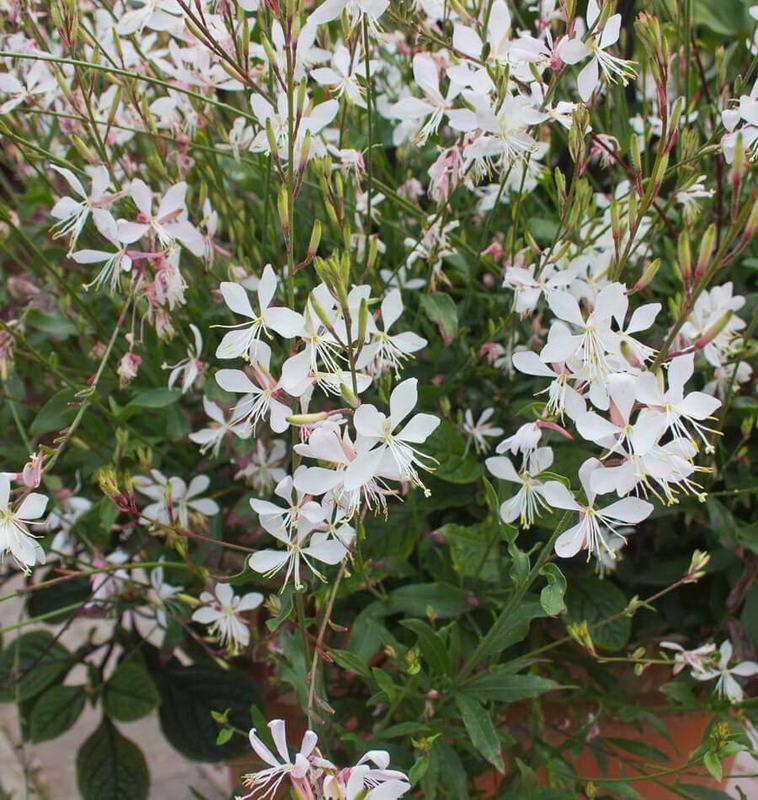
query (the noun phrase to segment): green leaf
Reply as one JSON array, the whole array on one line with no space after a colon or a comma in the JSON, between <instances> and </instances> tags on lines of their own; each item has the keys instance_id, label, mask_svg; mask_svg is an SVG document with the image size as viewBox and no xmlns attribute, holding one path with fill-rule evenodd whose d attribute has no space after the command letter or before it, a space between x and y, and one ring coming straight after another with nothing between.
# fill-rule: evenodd
<instances>
[{"instance_id":1,"label":"green leaf","mask_svg":"<svg viewBox=\"0 0 758 800\"><path fill-rule=\"evenodd\" d=\"M26 609L30 617L35 617L50 614L58 609L69 607L78 602L83 605L89 598L91 594L91 588L87 578L83 577L72 580L67 580L57 584L36 590L29 595L26 604ZM75 612L70 611L45 618L45 624L56 625ZM39 577L41 582L58 575L51 570L49 570Z\"/></svg>"},{"instance_id":2,"label":"green leaf","mask_svg":"<svg viewBox=\"0 0 758 800\"><path fill-rule=\"evenodd\" d=\"M293 609L293 591L291 586L287 586L279 596L280 607L276 615L271 618L266 620L266 626L272 632L276 631L281 624L288 619Z\"/></svg>"},{"instance_id":3,"label":"green leaf","mask_svg":"<svg viewBox=\"0 0 758 800\"><path fill-rule=\"evenodd\" d=\"M566 601L569 619L577 624L586 621L589 627L625 610L627 601L623 593L610 581L587 577L583 577L570 583L566 596ZM598 648L612 651L621 649L627 644L631 630L631 619L624 615L611 622L590 630L592 640Z\"/></svg>"},{"instance_id":4,"label":"green leaf","mask_svg":"<svg viewBox=\"0 0 758 800\"><path fill-rule=\"evenodd\" d=\"M211 717L211 712L229 710L229 725L246 730L250 722L249 710L252 703L258 705L252 682L246 674L232 669L225 671L196 665L185 667L175 665L152 673L160 694L159 714L162 731L171 745L190 759L216 763L248 753L250 744L242 737L235 737L220 747L216 745L218 726Z\"/></svg>"},{"instance_id":5,"label":"green leaf","mask_svg":"<svg viewBox=\"0 0 758 800\"><path fill-rule=\"evenodd\" d=\"M357 655L347 650L330 649L329 654L338 665L344 669L359 675L364 678L368 678L370 675L369 669L365 661Z\"/></svg>"},{"instance_id":6,"label":"green leaf","mask_svg":"<svg viewBox=\"0 0 758 800\"><path fill-rule=\"evenodd\" d=\"M437 617L452 617L462 612L466 607L466 592L458 587L445 583L435 583L409 584L398 588L390 593L386 613L391 614L400 612L411 616L426 617L430 611Z\"/></svg>"},{"instance_id":7,"label":"green leaf","mask_svg":"<svg viewBox=\"0 0 758 800\"><path fill-rule=\"evenodd\" d=\"M730 38L738 37L747 28L747 21L745 13L745 5L738 0L695 0L694 9L694 21L698 24L703 25L715 33Z\"/></svg>"},{"instance_id":8,"label":"green leaf","mask_svg":"<svg viewBox=\"0 0 758 800\"><path fill-rule=\"evenodd\" d=\"M29 326L45 333L57 339L64 339L77 334L77 329L73 322L68 319L58 312L50 313L38 308L31 308L24 319Z\"/></svg>"},{"instance_id":9,"label":"green leaf","mask_svg":"<svg viewBox=\"0 0 758 800\"><path fill-rule=\"evenodd\" d=\"M62 429L71 423L77 411L76 407L69 404L76 402L73 390L63 389L51 397L42 407L31 424L29 430L31 434L37 436Z\"/></svg>"},{"instance_id":10,"label":"green leaf","mask_svg":"<svg viewBox=\"0 0 758 800\"><path fill-rule=\"evenodd\" d=\"M450 669L447 646L441 636L424 621L411 619L401 621L402 625L417 634L422 656L433 673L445 675Z\"/></svg>"},{"instance_id":11,"label":"green leaf","mask_svg":"<svg viewBox=\"0 0 758 800\"><path fill-rule=\"evenodd\" d=\"M618 748L648 761L663 762L669 762L670 758L666 754L646 743L639 740L613 737L606 737L603 741L607 742Z\"/></svg>"},{"instance_id":12,"label":"green leaf","mask_svg":"<svg viewBox=\"0 0 758 800\"><path fill-rule=\"evenodd\" d=\"M155 685L145 667L136 661L123 661L106 683L103 692L103 708L106 715L121 722L130 722L141 718L149 714L158 704L159 696Z\"/></svg>"},{"instance_id":13,"label":"green leaf","mask_svg":"<svg viewBox=\"0 0 758 800\"><path fill-rule=\"evenodd\" d=\"M72 655L46 631L35 631L17 637L0 653L0 702L11 702L28 700L43 691L51 684L61 679L73 663Z\"/></svg>"},{"instance_id":14,"label":"green leaf","mask_svg":"<svg viewBox=\"0 0 758 800\"><path fill-rule=\"evenodd\" d=\"M524 600L516 610L508 617L503 627L490 643L485 652L481 654L483 658L491 657L520 642L528 635L531 623L536 618L540 618L546 615L541 603L535 600Z\"/></svg>"},{"instance_id":15,"label":"green leaf","mask_svg":"<svg viewBox=\"0 0 758 800\"><path fill-rule=\"evenodd\" d=\"M146 800L148 796L150 778L148 769L144 756L141 751L133 742L121 735L114 725L108 719L104 719L96 731L83 743L78 752L76 763L78 785L83 800Z\"/></svg>"},{"instance_id":16,"label":"green leaf","mask_svg":"<svg viewBox=\"0 0 758 800\"><path fill-rule=\"evenodd\" d=\"M181 395L179 389L169 389L164 387L160 387L143 391L138 394L130 401L128 405L140 408L163 408L170 405L178 400Z\"/></svg>"},{"instance_id":17,"label":"green leaf","mask_svg":"<svg viewBox=\"0 0 758 800\"><path fill-rule=\"evenodd\" d=\"M480 462L466 451L466 441L454 425L447 420L443 420L433 435L424 446L425 451L439 462L434 469L434 478L450 483L463 484L475 482L481 477L482 469Z\"/></svg>"},{"instance_id":18,"label":"green leaf","mask_svg":"<svg viewBox=\"0 0 758 800\"><path fill-rule=\"evenodd\" d=\"M437 292L422 294L420 300L421 306L428 318L437 325L445 345L449 346L458 333L458 311L454 301L448 294Z\"/></svg>"},{"instance_id":19,"label":"green leaf","mask_svg":"<svg viewBox=\"0 0 758 800\"><path fill-rule=\"evenodd\" d=\"M501 773L505 770L504 764L501 753L501 745L488 712L479 702L464 694L456 694L455 699L465 727L474 748Z\"/></svg>"},{"instance_id":20,"label":"green leaf","mask_svg":"<svg viewBox=\"0 0 758 800\"><path fill-rule=\"evenodd\" d=\"M676 787L683 795L691 800L734 800L733 796L726 793L720 790L708 787L697 785L681 783L677 783Z\"/></svg>"},{"instance_id":21,"label":"green leaf","mask_svg":"<svg viewBox=\"0 0 758 800\"><path fill-rule=\"evenodd\" d=\"M497 581L500 572L499 567L498 549L496 543L500 537L500 531L496 522L483 522L476 525L466 526L450 523L444 525L437 530L437 534L442 535L451 547L451 557L454 568L459 574L468 577L478 577L484 580Z\"/></svg>"},{"instance_id":22,"label":"green leaf","mask_svg":"<svg viewBox=\"0 0 758 800\"><path fill-rule=\"evenodd\" d=\"M547 579L547 585L542 590L540 596L540 601L543 608L549 616L555 616L562 613L567 609L564 600L567 584L565 577L558 566L553 563L547 563L540 570L540 574Z\"/></svg>"},{"instance_id":23,"label":"green leaf","mask_svg":"<svg viewBox=\"0 0 758 800\"><path fill-rule=\"evenodd\" d=\"M563 687L555 681L535 675L513 675L506 669L495 670L478 675L464 686L461 692L481 702L492 701L507 703L512 703L520 700L539 696L547 692L559 690Z\"/></svg>"},{"instance_id":24,"label":"green leaf","mask_svg":"<svg viewBox=\"0 0 758 800\"><path fill-rule=\"evenodd\" d=\"M703 762L708 772L716 781L720 782L723 777L723 772L721 763L717 755L712 752L707 752L703 758Z\"/></svg>"},{"instance_id":25,"label":"green leaf","mask_svg":"<svg viewBox=\"0 0 758 800\"><path fill-rule=\"evenodd\" d=\"M61 686L53 687L42 694L35 702L30 715L30 735L33 742L38 743L56 738L73 726L78 718L84 706L86 695L83 686Z\"/></svg>"}]
</instances>

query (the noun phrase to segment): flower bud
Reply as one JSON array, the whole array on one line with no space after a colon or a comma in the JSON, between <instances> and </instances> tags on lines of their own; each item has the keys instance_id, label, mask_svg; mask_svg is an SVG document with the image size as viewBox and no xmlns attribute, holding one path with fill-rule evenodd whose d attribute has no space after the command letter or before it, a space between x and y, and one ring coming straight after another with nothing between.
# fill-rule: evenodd
<instances>
[{"instance_id":1,"label":"flower bud","mask_svg":"<svg viewBox=\"0 0 758 800\"><path fill-rule=\"evenodd\" d=\"M318 412L288 416L286 419L289 424L296 426L306 426L318 423L328 419L329 414L326 410L321 412Z\"/></svg>"},{"instance_id":2,"label":"flower bud","mask_svg":"<svg viewBox=\"0 0 758 800\"><path fill-rule=\"evenodd\" d=\"M692 273L692 261L689 237L684 229L680 234L678 241L678 267L684 285L689 285Z\"/></svg>"},{"instance_id":3,"label":"flower bud","mask_svg":"<svg viewBox=\"0 0 758 800\"><path fill-rule=\"evenodd\" d=\"M698 259L695 270L695 277L697 281L702 278L711 261L714 249L717 230L715 224L711 224L707 229L702 239L698 255Z\"/></svg>"},{"instance_id":4,"label":"flower bud","mask_svg":"<svg viewBox=\"0 0 758 800\"><path fill-rule=\"evenodd\" d=\"M661 265L661 258L655 258L644 270L640 278L634 286L633 291L639 291L647 287L652 281Z\"/></svg>"},{"instance_id":5,"label":"flower bud","mask_svg":"<svg viewBox=\"0 0 758 800\"><path fill-rule=\"evenodd\" d=\"M711 342L725 329L733 314L734 313L730 310L723 313L715 323L706 330L702 337L698 338L695 343L696 348L701 349Z\"/></svg>"},{"instance_id":6,"label":"flower bud","mask_svg":"<svg viewBox=\"0 0 758 800\"><path fill-rule=\"evenodd\" d=\"M361 404L360 398L353 392L353 390L344 383L340 385L340 394L344 401L352 408L358 408Z\"/></svg>"},{"instance_id":7,"label":"flower bud","mask_svg":"<svg viewBox=\"0 0 758 800\"><path fill-rule=\"evenodd\" d=\"M308 246L307 253L308 259L312 259L317 253L321 237L321 224L319 220L315 220Z\"/></svg>"}]
</instances>

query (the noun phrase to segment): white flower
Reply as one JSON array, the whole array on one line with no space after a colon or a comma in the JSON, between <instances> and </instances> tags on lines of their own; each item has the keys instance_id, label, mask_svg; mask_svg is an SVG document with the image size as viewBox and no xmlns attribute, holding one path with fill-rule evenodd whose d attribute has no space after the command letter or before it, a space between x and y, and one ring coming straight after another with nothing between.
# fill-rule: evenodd
<instances>
[{"instance_id":1,"label":"white flower","mask_svg":"<svg viewBox=\"0 0 758 800\"><path fill-rule=\"evenodd\" d=\"M260 493L267 493L287 475L281 465L287 456L287 447L281 439L272 440L269 448L262 439L256 439L254 449L249 453L250 462L234 475L235 480L241 478L247 478L253 487Z\"/></svg>"},{"instance_id":2,"label":"white flower","mask_svg":"<svg viewBox=\"0 0 758 800\"><path fill-rule=\"evenodd\" d=\"M649 407L641 412L638 424L658 426L663 425L664 430L669 429L676 436L690 441L697 449L697 443L685 424L690 425L705 446L706 452L713 452L713 447L705 436L712 430L699 423L711 417L713 413L722 403L718 399L699 391L691 392L685 396L684 387L694 373L694 352L671 359L668 370L668 390L664 391L655 374L647 372L639 376L637 388L637 398Z\"/></svg>"},{"instance_id":3,"label":"white flower","mask_svg":"<svg viewBox=\"0 0 758 800\"><path fill-rule=\"evenodd\" d=\"M272 798L277 796L280 785L285 778L289 778L294 786L302 785L311 767L310 759L318 740L317 736L311 729L305 732L300 748L293 760L289 754L286 737L286 726L284 720L272 720L268 726L276 748L278 759L258 736L255 729L250 729L249 738L251 746L260 759L269 766L259 771L245 776L242 781L253 791L240 800L247 800L247 798Z\"/></svg>"},{"instance_id":4,"label":"white flower","mask_svg":"<svg viewBox=\"0 0 758 800\"><path fill-rule=\"evenodd\" d=\"M361 108L365 108L366 104L363 98L363 90L358 80L358 70L365 70L365 62L361 55L360 46L356 47L352 54L344 45L339 45L332 54L331 67L321 67L311 70L311 78L321 85L329 87L338 97L344 96L350 104L354 104ZM372 75L376 70L378 62L369 61L369 65Z\"/></svg>"},{"instance_id":5,"label":"white flower","mask_svg":"<svg viewBox=\"0 0 758 800\"><path fill-rule=\"evenodd\" d=\"M535 476L549 469L553 461L553 451L549 446L535 449L525 460L525 467L518 473L510 460L504 456L491 457L485 461L487 468L496 478L522 485L515 495L500 505L500 515L504 522L510 524L518 519L523 528L528 528L534 523L535 517L541 516L542 511L550 508L545 496L545 484Z\"/></svg>"},{"instance_id":6,"label":"white flower","mask_svg":"<svg viewBox=\"0 0 758 800\"><path fill-rule=\"evenodd\" d=\"M162 247L167 248L177 240L188 248L194 256L203 257L205 245L202 235L187 219L186 200L187 184L183 182L178 183L169 188L159 201L157 211L153 215L153 192L142 180L134 178L128 191L139 212L137 222L121 222L120 232L125 241L134 242L149 233L156 236Z\"/></svg>"},{"instance_id":7,"label":"white flower","mask_svg":"<svg viewBox=\"0 0 758 800\"><path fill-rule=\"evenodd\" d=\"M12 555L20 568L28 574L36 563L44 564L46 560L44 551L29 530L28 525L40 525L44 523L40 518L44 513L48 500L45 495L38 493L28 493L15 511L10 504L10 479L4 474L0 474L0 555L4 556L7 551Z\"/></svg>"},{"instance_id":8,"label":"white flower","mask_svg":"<svg viewBox=\"0 0 758 800\"><path fill-rule=\"evenodd\" d=\"M203 405L205 412L211 420L209 427L190 433L188 438L195 443L201 445L200 452L205 453L210 451L213 456L217 456L223 441L227 434L231 433L242 439L248 439L252 434L252 428L245 422L237 423L233 418L227 419L222 408L208 398L204 396Z\"/></svg>"},{"instance_id":9,"label":"white flower","mask_svg":"<svg viewBox=\"0 0 758 800\"><path fill-rule=\"evenodd\" d=\"M386 416L372 405L363 404L354 413L354 425L359 437L376 447L356 459L368 471L375 473L377 464L379 474L423 487L416 468L430 470L427 462L434 460L419 451L414 445L424 443L441 422L437 417L423 413L415 414L400 431L396 430L417 404L417 379L411 378L399 383L390 396L390 415Z\"/></svg>"},{"instance_id":10,"label":"white flower","mask_svg":"<svg viewBox=\"0 0 758 800\"><path fill-rule=\"evenodd\" d=\"M751 677L758 674L758 664L751 661L744 661L732 667L728 667L733 653L733 645L728 639L721 644L718 667L699 671L693 671L692 675L695 679L703 681L718 678L715 690L720 697L727 699L734 704L743 701L744 693L742 687L734 676L743 677Z\"/></svg>"},{"instance_id":11,"label":"white flower","mask_svg":"<svg viewBox=\"0 0 758 800\"><path fill-rule=\"evenodd\" d=\"M257 592L248 593L241 597L235 595L233 588L227 583L217 583L212 593L206 591L201 593L200 600L204 605L194 611L192 620L209 626L213 635L217 637L222 646L235 653L248 646L250 639L250 632L247 624L242 617L242 613L259 607L263 601L263 595Z\"/></svg>"},{"instance_id":12,"label":"white flower","mask_svg":"<svg viewBox=\"0 0 758 800\"><path fill-rule=\"evenodd\" d=\"M173 365L162 363L161 368L171 370L168 382L168 388L172 388L181 376L181 393L185 394L193 385L198 378L202 376L204 369L204 364L200 358L203 344L202 336L198 328L190 322L190 327L194 340L194 347L191 343L187 349L187 357Z\"/></svg>"},{"instance_id":13,"label":"white flower","mask_svg":"<svg viewBox=\"0 0 758 800\"><path fill-rule=\"evenodd\" d=\"M59 92L57 81L45 62L39 61L32 65L24 77L24 83L15 76L9 73L0 73L0 92L7 93L12 96L0 105L0 115L8 113L25 101L40 98L43 106L48 106L53 92Z\"/></svg>"},{"instance_id":14,"label":"white flower","mask_svg":"<svg viewBox=\"0 0 758 800\"><path fill-rule=\"evenodd\" d=\"M585 102L589 101L595 89L600 83L599 69L601 69L607 80L612 83L619 81L624 85L636 75L631 62L611 55L605 51L618 41L622 22L621 13L610 16L602 30L595 30L583 41L578 38L566 38L558 45L558 54L565 63L574 64L591 55L591 60L580 72L577 81L580 96ZM600 9L596 0L589 0L587 8L587 27L592 28L599 19Z\"/></svg>"},{"instance_id":15,"label":"white flower","mask_svg":"<svg viewBox=\"0 0 758 800\"><path fill-rule=\"evenodd\" d=\"M160 566L150 570L149 585L145 594L145 604L132 609L128 613L133 627L141 637L158 648L162 646L168 626L168 613L172 604L176 602L175 597L181 588L167 583L164 578L164 568ZM131 577L136 581L145 582L146 578L142 570L134 570Z\"/></svg>"},{"instance_id":16,"label":"white flower","mask_svg":"<svg viewBox=\"0 0 758 800\"><path fill-rule=\"evenodd\" d=\"M389 0L327 0L315 9L308 19L308 25L320 25L336 19L344 9L354 23L365 17L371 30L376 33L378 26L378 20L389 5Z\"/></svg>"},{"instance_id":17,"label":"white flower","mask_svg":"<svg viewBox=\"0 0 758 800\"><path fill-rule=\"evenodd\" d=\"M411 788L406 775L400 771L388 769L390 758L388 751L373 750L366 753L355 766L341 771L334 775L328 775L323 782L324 800L395 800L408 792Z\"/></svg>"},{"instance_id":18,"label":"white flower","mask_svg":"<svg viewBox=\"0 0 758 800\"><path fill-rule=\"evenodd\" d=\"M76 263L81 264L101 263L103 265L94 280L84 285L87 290L94 285L98 289L107 284L109 290L112 295L117 288L121 274L130 272L133 264L131 256L127 253L127 247L130 242L122 237L121 228L109 212L104 212L99 216L94 217L99 233L116 248L115 252L91 249L84 249L73 252L69 255Z\"/></svg>"},{"instance_id":19,"label":"white flower","mask_svg":"<svg viewBox=\"0 0 758 800\"><path fill-rule=\"evenodd\" d=\"M489 452L490 444L486 439L501 436L504 432L502 428L492 425L489 421L494 413L494 408L490 407L483 411L475 423L471 409L466 409L464 416L463 431L469 441L467 445L473 443L475 448L476 452L481 453Z\"/></svg>"},{"instance_id":20,"label":"white flower","mask_svg":"<svg viewBox=\"0 0 758 800\"><path fill-rule=\"evenodd\" d=\"M283 390L279 381L275 380L269 371L272 350L266 342L258 341L251 359L249 370L253 373L254 380L241 370L227 369L218 370L215 377L217 384L224 390L244 395L234 408L232 422L245 424L254 431L259 421L268 417L272 430L276 433L281 433L289 427L287 419L292 413L291 407L277 399Z\"/></svg>"},{"instance_id":21,"label":"white flower","mask_svg":"<svg viewBox=\"0 0 758 800\"><path fill-rule=\"evenodd\" d=\"M149 525L155 522L166 525L178 524L184 528L188 528L190 511L206 516L218 515L220 508L213 499L197 497L210 486L210 478L204 475L194 477L188 485L179 477L166 478L159 470L152 469L149 476L134 476L133 483L136 489L154 502L145 507L142 513L142 523Z\"/></svg>"},{"instance_id":22,"label":"white flower","mask_svg":"<svg viewBox=\"0 0 758 800\"><path fill-rule=\"evenodd\" d=\"M220 290L228 307L234 312L251 320L235 326L220 326L238 328L225 334L216 351L216 358L228 359L246 355L254 356L262 332L268 334L269 328L284 338L291 338L299 334L303 326L303 316L288 308L271 306L276 291L277 279L272 267L269 263L264 269L257 287L258 310L254 311L244 287L237 283L227 282L221 283Z\"/></svg>"},{"instance_id":23,"label":"white flower","mask_svg":"<svg viewBox=\"0 0 758 800\"><path fill-rule=\"evenodd\" d=\"M372 335L370 343L364 346L356 365L359 370L369 367L379 373L392 370L396 377L399 377L400 368L405 360L412 354L426 346L427 341L413 332L390 334L389 330L403 312L403 305L400 291L396 289L391 289L383 300L381 306L381 317L383 325L383 330L375 329Z\"/></svg>"},{"instance_id":24,"label":"white flower","mask_svg":"<svg viewBox=\"0 0 758 800\"><path fill-rule=\"evenodd\" d=\"M408 95L403 97L388 110L391 116L404 120L415 120L421 126L417 139L419 144L424 144L430 135L436 133L446 111L451 108L451 102L459 92L459 88L451 82L446 98L440 92L438 68L430 54L419 53L414 56L413 69L415 83L424 95L423 99Z\"/></svg>"},{"instance_id":25,"label":"white flower","mask_svg":"<svg viewBox=\"0 0 758 800\"><path fill-rule=\"evenodd\" d=\"M692 650L687 650L677 643L668 641L661 641L659 647L674 651L674 665L672 669L673 675L676 675L686 668L690 669L693 675L704 672L708 669L708 665L711 660L711 656L716 649L715 644L711 643L699 647Z\"/></svg>"},{"instance_id":26,"label":"white flower","mask_svg":"<svg viewBox=\"0 0 758 800\"><path fill-rule=\"evenodd\" d=\"M55 238L65 236L70 236L70 250L72 250L91 213L99 230L106 231L106 239L111 232L111 215L104 207L114 199L106 194L112 182L107 167L101 166L88 168L87 171L91 179L91 189L89 195L73 171L54 165L50 167L64 177L78 199L68 196L59 198L50 214L59 221L53 226L52 231Z\"/></svg>"},{"instance_id":27,"label":"white flower","mask_svg":"<svg viewBox=\"0 0 758 800\"><path fill-rule=\"evenodd\" d=\"M135 33L142 33L143 29L147 28L157 31L174 31L181 27L181 18L182 8L175 0L137 0L142 4L141 8L129 10L121 17L116 29L119 35L126 36Z\"/></svg>"},{"instance_id":28,"label":"white flower","mask_svg":"<svg viewBox=\"0 0 758 800\"><path fill-rule=\"evenodd\" d=\"M637 524L649 516L653 510L652 504L638 498L627 497L600 509L595 508L595 494L591 484L591 474L602 465L596 458L590 458L579 468L579 478L587 499L587 506L578 503L571 492L559 481L548 481L544 487L544 495L551 506L579 512L579 522L561 534L556 541L555 553L562 558L572 557L585 548L588 552L588 557L593 555L597 557L603 552L612 556L607 542L605 529L618 535L620 526L626 524Z\"/></svg>"}]
</instances>

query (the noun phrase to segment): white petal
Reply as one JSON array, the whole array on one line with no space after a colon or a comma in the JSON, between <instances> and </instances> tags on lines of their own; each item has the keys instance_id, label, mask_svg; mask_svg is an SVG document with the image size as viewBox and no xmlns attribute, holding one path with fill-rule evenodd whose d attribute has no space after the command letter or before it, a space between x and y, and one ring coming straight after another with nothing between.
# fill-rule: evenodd
<instances>
[{"instance_id":1,"label":"white petal","mask_svg":"<svg viewBox=\"0 0 758 800\"><path fill-rule=\"evenodd\" d=\"M440 419L430 414L421 413L415 415L404 427L397 435L397 438L403 441L414 443L423 443L434 432L440 423Z\"/></svg>"},{"instance_id":2,"label":"white petal","mask_svg":"<svg viewBox=\"0 0 758 800\"><path fill-rule=\"evenodd\" d=\"M652 504L638 498L628 497L620 500L600 510L598 513L609 518L630 524L636 524L647 518L652 512L654 508Z\"/></svg>"},{"instance_id":3,"label":"white petal","mask_svg":"<svg viewBox=\"0 0 758 800\"><path fill-rule=\"evenodd\" d=\"M263 316L265 325L284 338L292 338L299 335L302 331L304 323L302 315L288 308L282 307L269 307L264 311Z\"/></svg>"},{"instance_id":4,"label":"white petal","mask_svg":"<svg viewBox=\"0 0 758 800\"><path fill-rule=\"evenodd\" d=\"M253 312L247 292L241 284L230 282L222 282L219 287L225 302L228 307L234 312L250 318L255 318L256 314Z\"/></svg>"},{"instance_id":5,"label":"white petal","mask_svg":"<svg viewBox=\"0 0 758 800\"><path fill-rule=\"evenodd\" d=\"M578 504L570 490L561 483L557 481L548 481L544 484L543 491L544 497L551 506L567 510L581 511L582 507Z\"/></svg>"},{"instance_id":6,"label":"white petal","mask_svg":"<svg viewBox=\"0 0 758 800\"><path fill-rule=\"evenodd\" d=\"M555 546L555 551L558 556L564 558L569 558L574 556L581 550L585 543L584 523L580 522L560 535L556 541Z\"/></svg>"},{"instance_id":7,"label":"white petal","mask_svg":"<svg viewBox=\"0 0 758 800\"><path fill-rule=\"evenodd\" d=\"M218 385L223 389L230 392L243 393L260 393L260 389L254 384L245 373L240 370L230 369L222 369L216 373L215 378Z\"/></svg>"},{"instance_id":8,"label":"white petal","mask_svg":"<svg viewBox=\"0 0 758 800\"><path fill-rule=\"evenodd\" d=\"M47 496L37 493L31 493L25 497L21 505L14 515L21 520L32 520L37 519L44 513L48 500Z\"/></svg>"},{"instance_id":9,"label":"white petal","mask_svg":"<svg viewBox=\"0 0 758 800\"><path fill-rule=\"evenodd\" d=\"M262 550L251 555L248 561L249 567L253 570L259 573L264 574L281 569L288 560L289 556L288 551Z\"/></svg>"},{"instance_id":10,"label":"white petal","mask_svg":"<svg viewBox=\"0 0 758 800\"><path fill-rule=\"evenodd\" d=\"M517 472L509 458L502 456L494 456L486 459L485 463L488 470L496 477L500 479L517 483L521 483L521 478Z\"/></svg>"},{"instance_id":11,"label":"white petal","mask_svg":"<svg viewBox=\"0 0 758 800\"><path fill-rule=\"evenodd\" d=\"M577 82L579 94L583 101L588 102L599 82L599 74L597 58L592 58L588 63L581 71L577 79Z\"/></svg>"},{"instance_id":12,"label":"white petal","mask_svg":"<svg viewBox=\"0 0 758 800\"><path fill-rule=\"evenodd\" d=\"M416 405L418 397L417 390L418 381L414 378L410 378L398 384L391 394L389 403L390 407L390 415L393 430L403 421Z\"/></svg>"}]
</instances>

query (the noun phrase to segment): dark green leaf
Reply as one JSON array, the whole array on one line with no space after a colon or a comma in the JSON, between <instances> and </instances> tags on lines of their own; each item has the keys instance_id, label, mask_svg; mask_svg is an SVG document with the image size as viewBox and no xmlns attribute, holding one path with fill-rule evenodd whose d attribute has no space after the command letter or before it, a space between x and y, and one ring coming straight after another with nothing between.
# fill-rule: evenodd
<instances>
[{"instance_id":1,"label":"dark green leaf","mask_svg":"<svg viewBox=\"0 0 758 800\"><path fill-rule=\"evenodd\" d=\"M463 694L456 694L455 699L465 727L474 748L490 763L500 772L504 772L504 764L501 753L501 745L488 712L479 702Z\"/></svg>"},{"instance_id":2,"label":"dark green leaf","mask_svg":"<svg viewBox=\"0 0 758 800\"><path fill-rule=\"evenodd\" d=\"M51 397L42 407L30 426L30 433L37 436L62 429L72 421L77 411L76 407L69 404L75 402L74 392L69 389L63 389Z\"/></svg>"},{"instance_id":3,"label":"dark green leaf","mask_svg":"<svg viewBox=\"0 0 758 800\"><path fill-rule=\"evenodd\" d=\"M162 730L171 745L187 757L195 760L217 763L249 752L249 743L242 737L234 737L221 747L216 745L218 726L211 717L211 711L221 712L229 708L229 724L244 730L249 726L249 707L257 701L252 682L246 674L233 670L222 671L201 666L170 666L152 674L159 690L161 700L159 712Z\"/></svg>"},{"instance_id":4,"label":"dark green leaf","mask_svg":"<svg viewBox=\"0 0 758 800\"><path fill-rule=\"evenodd\" d=\"M610 581L584 577L571 582L566 597L569 619L576 623L587 622L593 642L598 648L612 651L623 648L628 642L631 629L631 619L624 615L611 622L595 628L591 627L618 613L623 612L627 605L626 596Z\"/></svg>"},{"instance_id":5,"label":"dark green leaf","mask_svg":"<svg viewBox=\"0 0 758 800\"><path fill-rule=\"evenodd\" d=\"M671 759L663 752L640 740L611 737L607 737L603 740L616 747L648 761L667 762Z\"/></svg>"},{"instance_id":6,"label":"dark green leaf","mask_svg":"<svg viewBox=\"0 0 758 800\"><path fill-rule=\"evenodd\" d=\"M402 625L417 634L422 656L433 673L446 674L450 668L447 648L443 639L436 631L423 621L410 619L401 621Z\"/></svg>"},{"instance_id":7,"label":"dark green leaf","mask_svg":"<svg viewBox=\"0 0 758 800\"><path fill-rule=\"evenodd\" d=\"M54 686L39 696L32 709L30 717L30 733L32 742L41 742L56 738L73 726L78 718L84 706L86 695L83 686Z\"/></svg>"},{"instance_id":8,"label":"dark green leaf","mask_svg":"<svg viewBox=\"0 0 758 800\"><path fill-rule=\"evenodd\" d=\"M163 387L149 389L138 393L129 403L130 406L134 406L140 408L163 408L177 401L181 395L180 391L176 389L170 389Z\"/></svg>"},{"instance_id":9,"label":"dark green leaf","mask_svg":"<svg viewBox=\"0 0 758 800\"><path fill-rule=\"evenodd\" d=\"M370 675L368 667L365 661L350 651L344 650L331 649L329 652L330 655L338 665L344 669L355 673L367 679Z\"/></svg>"},{"instance_id":10,"label":"dark green leaf","mask_svg":"<svg viewBox=\"0 0 758 800\"><path fill-rule=\"evenodd\" d=\"M544 610L548 615L553 616L563 613L566 609L564 597L567 586L566 579L558 566L553 563L547 563L540 570L540 575L546 578L547 584L542 590L540 596L540 601Z\"/></svg>"},{"instance_id":11,"label":"dark green leaf","mask_svg":"<svg viewBox=\"0 0 758 800\"><path fill-rule=\"evenodd\" d=\"M512 703L523 699L536 697L547 692L561 689L561 685L552 680L534 675L517 675L511 674L505 670L496 670L478 675L464 686L462 691L467 695L481 701L495 701L505 703Z\"/></svg>"},{"instance_id":12,"label":"dark green leaf","mask_svg":"<svg viewBox=\"0 0 758 800\"><path fill-rule=\"evenodd\" d=\"M76 762L78 786L83 800L145 800L148 796L150 778L148 769L144 756L139 748L130 740L122 736L109 719L104 719L96 731L83 743L78 752Z\"/></svg>"},{"instance_id":13,"label":"dark green leaf","mask_svg":"<svg viewBox=\"0 0 758 800\"><path fill-rule=\"evenodd\" d=\"M38 694L63 676L72 665L73 661L69 652L46 631L35 631L18 637L5 647L0 655L0 702L11 702L26 700Z\"/></svg>"},{"instance_id":14,"label":"dark green leaf","mask_svg":"<svg viewBox=\"0 0 758 800\"><path fill-rule=\"evenodd\" d=\"M103 693L103 707L105 714L119 721L130 722L141 718L147 715L157 706L159 698L158 692L152 679L143 665L135 661L125 661L120 664L105 685Z\"/></svg>"},{"instance_id":15,"label":"dark green leaf","mask_svg":"<svg viewBox=\"0 0 758 800\"><path fill-rule=\"evenodd\" d=\"M445 293L435 292L427 294L422 294L420 300L421 306L429 319L437 325L445 345L449 345L456 337L458 330L458 314L456 305L453 299Z\"/></svg>"}]
</instances>

